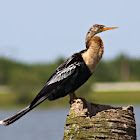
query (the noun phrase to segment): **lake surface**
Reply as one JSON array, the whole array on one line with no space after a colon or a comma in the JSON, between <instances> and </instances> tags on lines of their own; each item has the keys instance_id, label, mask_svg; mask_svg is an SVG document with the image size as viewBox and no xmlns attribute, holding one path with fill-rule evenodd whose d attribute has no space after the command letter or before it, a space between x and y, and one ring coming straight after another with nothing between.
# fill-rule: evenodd
<instances>
[{"instance_id":1,"label":"lake surface","mask_svg":"<svg viewBox=\"0 0 140 140\"><path fill-rule=\"evenodd\" d=\"M54 109L38 110L34 110L27 114L19 120L13 124L7 127L5 127L1 125L0 128L0 140L62 140L63 138L64 132L64 128L67 115L69 111L69 107L68 109ZM137 129L137 139L140 140L140 106L134 106L135 117L136 121ZM4 118L14 114L17 110L11 110L13 111L5 110L0 110L0 120Z\"/></svg>"}]
</instances>

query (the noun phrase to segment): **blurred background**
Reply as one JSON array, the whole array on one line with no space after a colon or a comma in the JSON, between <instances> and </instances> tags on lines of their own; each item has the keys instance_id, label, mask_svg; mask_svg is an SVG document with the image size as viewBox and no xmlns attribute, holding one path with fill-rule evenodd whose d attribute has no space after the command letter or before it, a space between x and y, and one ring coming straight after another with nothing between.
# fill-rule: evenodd
<instances>
[{"instance_id":1,"label":"blurred background","mask_svg":"<svg viewBox=\"0 0 140 140\"><path fill-rule=\"evenodd\" d=\"M102 24L106 26L119 27L118 29L101 33L99 36L103 39L105 49L102 61L101 61L96 70L96 71L84 86L77 90L77 95L84 98L90 102L120 106L126 106L132 104L134 107L135 116L137 125L137 135L140 140L140 122L138 118L140 117L140 44L139 39L140 27L139 8L140 2L137 0L133 2L129 0L125 1L118 0L116 4L113 0L101 1L76 1L72 0L68 2L63 0L56 1L40 0L21 1L15 0L6 0L0 2L0 121L3 117L7 117L23 107L27 106L37 94L54 71L62 62L74 53L78 52L85 49L85 37L90 27L94 24ZM36 109L11 126L4 128L0 126L1 131L3 132L1 136L2 140L22 138L25 134L27 140L40 139L44 140L46 137L51 140L60 140L63 138L63 134L65 122L69 109L69 97L64 97L64 98L51 102L47 101L43 103Z\"/></svg>"}]
</instances>

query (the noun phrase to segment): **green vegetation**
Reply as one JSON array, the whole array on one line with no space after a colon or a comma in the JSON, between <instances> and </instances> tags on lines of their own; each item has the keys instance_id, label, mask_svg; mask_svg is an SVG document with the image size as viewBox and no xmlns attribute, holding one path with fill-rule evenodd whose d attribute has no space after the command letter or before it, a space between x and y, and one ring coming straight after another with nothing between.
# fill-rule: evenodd
<instances>
[{"instance_id":1,"label":"green vegetation","mask_svg":"<svg viewBox=\"0 0 140 140\"><path fill-rule=\"evenodd\" d=\"M102 104L120 105L131 104L140 104L140 92L136 91L132 92L131 90L131 92L127 91L123 92L119 91L121 92L95 92L90 94L89 99L88 101L97 103Z\"/></svg>"},{"instance_id":2,"label":"green vegetation","mask_svg":"<svg viewBox=\"0 0 140 140\"><path fill-rule=\"evenodd\" d=\"M7 93L0 94L0 107L6 107L13 106L11 107L23 106L28 105L34 97L35 97L46 81L51 75L56 68L65 60L62 58L53 63L41 64L25 64L4 58L0 58L0 85L6 85L11 88L11 93ZM97 93L92 93L91 89L89 88L95 81L100 82L106 82L111 81L109 82L120 81L140 81L140 60L138 59L131 59L123 55L122 55L111 61L101 61L97 68L96 72L91 77L84 86L77 90L77 95L81 97L85 97L86 99L96 103L115 104L122 104L127 103L131 104L136 103L140 103L140 93L138 92L127 92ZM70 98L66 97L65 98L51 102L45 102L40 106L44 107L49 106L47 107L54 106L63 106L68 105L68 101L69 99Z\"/></svg>"}]
</instances>

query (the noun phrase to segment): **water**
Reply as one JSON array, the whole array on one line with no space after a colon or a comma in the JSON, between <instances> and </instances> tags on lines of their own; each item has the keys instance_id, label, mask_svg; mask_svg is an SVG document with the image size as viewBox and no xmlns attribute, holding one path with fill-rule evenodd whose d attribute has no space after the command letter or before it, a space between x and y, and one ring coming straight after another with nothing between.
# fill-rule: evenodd
<instances>
[{"instance_id":1,"label":"water","mask_svg":"<svg viewBox=\"0 0 140 140\"><path fill-rule=\"evenodd\" d=\"M29 113L23 117L15 123L7 127L5 127L1 125L0 128L0 140L42 140L62 140L63 138L64 132L64 128L67 115L69 111L69 109L51 109L47 110L34 110ZM134 108L135 116L137 127L137 139L140 140L140 106L135 106ZM11 111L0 110L0 119L2 119L11 115L16 112L15 110Z\"/></svg>"},{"instance_id":2,"label":"water","mask_svg":"<svg viewBox=\"0 0 140 140\"><path fill-rule=\"evenodd\" d=\"M19 120L11 125L5 127L1 125L0 128L0 140L41 140L62 140L64 133L64 129L66 118L67 115L69 110L67 109L50 109L48 110L34 110L27 114ZM15 111L2 111L1 109L0 114L0 119L7 117L10 115L11 115L17 111L13 110Z\"/></svg>"},{"instance_id":3,"label":"water","mask_svg":"<svg viewBox=\"0 0 140 140\"><path fill-rule=\"evenodd\" d=\"M140 106L134 106L134 110L136 123L136 128L137 132L136 130L137 137L137 140L140 140Z\"/></svg>"}]
</instances>

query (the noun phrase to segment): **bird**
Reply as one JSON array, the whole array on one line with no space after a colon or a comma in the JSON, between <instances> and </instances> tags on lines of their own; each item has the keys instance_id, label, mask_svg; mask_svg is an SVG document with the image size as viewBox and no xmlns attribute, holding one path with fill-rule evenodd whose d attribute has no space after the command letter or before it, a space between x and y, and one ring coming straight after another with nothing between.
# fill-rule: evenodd
<instances>
[{"instance_id":1,"label":"bird","mask_svg":"<svg viewBox=\"0 0 140 140\"><path fill-rule=\"evenodd\" d=\"M96 34L109 30L118 28L116 27L107 27L103 25L95 24L88 30L85 41L86 49L72 55L57 68L47 81L44 86L33 100L30 105L29 105L23 109L12 116L9 117L0 121L0 124L7 126L11 124L33 109L45 100L48 99L46 100L52 101L60 98L65 96L69 94L70 96L70 103L77 99L77 96L75 95L75 91L86 82L89 78L94 72L98 64L102 57L104 50L104 45L102 40L99 36L95 36Z\"/></svg>"}]
</instances>

